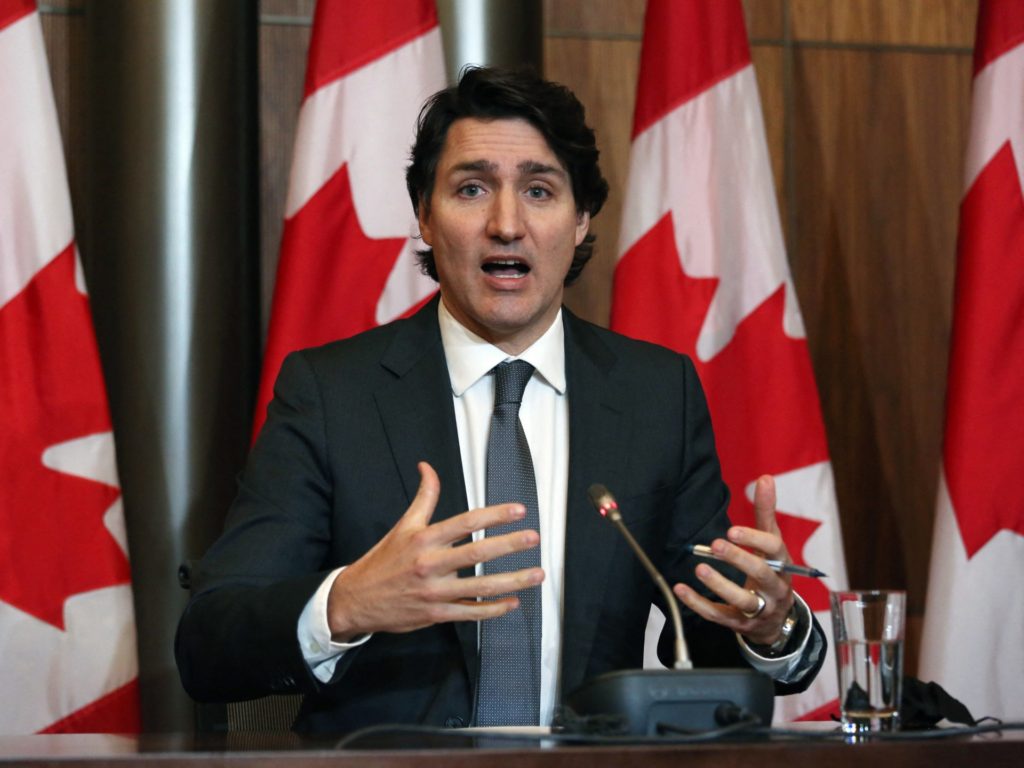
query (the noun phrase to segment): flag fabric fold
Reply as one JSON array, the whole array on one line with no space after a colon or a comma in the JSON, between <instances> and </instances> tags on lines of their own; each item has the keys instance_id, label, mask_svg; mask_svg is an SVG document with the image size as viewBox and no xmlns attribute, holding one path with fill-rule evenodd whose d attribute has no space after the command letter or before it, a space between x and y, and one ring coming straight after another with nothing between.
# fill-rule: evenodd
<instances>
[{"instance_id":1,"label":"flag fabric fold","mask_svg":"<svg viewBox=\"0 0 1024 768\"><path fill-rule=\"evenodd\" d=\"M669 347L693 357L708 397L725 481L731 490L730 516L736 524L753 524L753 486L760 473L776 476L779 525L794 562L814 565L830 575L823 581L795 577L794 585L831 636L827 590L846 587L846 574L831 466L802 320L789 271L776 202L757 86L739 0L649 0L646 13L630 160L612 302L612 329ZM781 721L823 716L837 708L834 662L826 660L824 670L806 693L777 701L776 718Z\"/></svg>"},{"instance_id":2,"label":"flag fabric fold","mask_svg":"<svg viewBox=\"0 0 1024 768\"><path fill-rule=\"evenodd\" d=\"M0 0L0 369L0 692L0 733L65 732L136 732L139 728L135 631L126 537L108 405L84 282L75 245L66 170L39 17L33 0Z\"/></svg>"},{"instance_id":3,"label":"flag fabric fold","mask_svg":"<svg viewBox=\"0 0 1024 768\"><path fill-rule=\"evenodd\" d=\"M990 716L1024 721L1024 603L1015 592L1024 579L1024 505L1019 500L1019 482L1024 470L1024 268L1024 5L1012 0L981 0L978 16L970 131L960 214L944 441L921 654L920 677L939 683L967 706L975 717Z\"/></svg>"},{"instance_id":4,"label":"flag fabric fold","mask_svg":"<svg viewBox=\"0 0 1024 768\"><path fill-rule=\"evenodd\" d=\"M416 118L425 99L446 85L441 39L433 0L391 0L385 3L349 3L342 0L321 0L317 3L308 60L304 99L300 111L277 275L254 424L254 438L262 425L280 365L290 351L349 336L404 315L421 305L437 288L431 280L419 273L414 256L418 228L404 183L404 168L412 142Z\"/></svg>"}]
</instances>

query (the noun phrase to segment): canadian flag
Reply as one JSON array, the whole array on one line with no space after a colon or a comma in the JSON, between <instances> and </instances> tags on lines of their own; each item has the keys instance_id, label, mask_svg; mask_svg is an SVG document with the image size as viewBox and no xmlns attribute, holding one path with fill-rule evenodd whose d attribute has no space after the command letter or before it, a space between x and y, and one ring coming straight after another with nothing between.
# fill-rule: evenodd
<instances>
[{"instance_id":1,"label":"canadian flag","mask_svg":"<svg viewBox=\"0 0 1024 768\"><path fill-rule=\"evenodd\" d=\"M973 715L1024 721L1024 601L1018 592L1024 581L1024 508L1020 488L1024 472L1024 163L1024 4L1015 0L981 1L978 16L971 123L960 222L943 455L919 673L923 679L935 680L968 706Z\"/></svg>"},{"instance_id":2,"label":"canadian flag","mask_svg":"<svg viewBox=\"0 0 1024 768\"><path fill-rule=\"evenodd\" d=\"M253 435L261 428L282 360L293 350L343 338L404 315L419 307L436 289L435 283L419 273L415 258L417 225L403 177L419 111L425 99L446 85L441 38L433 0L395 0L353 3L342 0L319 0L316 9L285 214L285 222Z\"/></svg>"},{"instance_id":3,"label":"canadian flag","mask_svg":"<svg viewBox=\"0 0 1024 768\"><path fill-rule=\"evenodd\" d=\"M76 247L64 159L39 19L34 0L0 0L0 529L0 733L63 732L133 732L139 730L136 642L125 529L105 387Z\"/></svg>"},{"instance_id":4,"label":"canadian flag","mask_svg":"<svg viewBox=\"0 0 1024 768\"><path fill-rule=\"evenodd\" d=\"M731 492L730 517L737 524L753 524L753 486L760 473L776 476L779 525L794 562L814 565L830 575L823 581L794 577L794 586L830 633L828 590L847 586L830 460L802 320L789 273L772 180L759 97L739 0L649 0L646 13L629 173L613 292L611 327L628 335L649 340L692 356L707 394L724 476ZM836 708L837 686L829 659L808 692L776 702L778 720L821 716Z\"/></svg>"}]
</instances>

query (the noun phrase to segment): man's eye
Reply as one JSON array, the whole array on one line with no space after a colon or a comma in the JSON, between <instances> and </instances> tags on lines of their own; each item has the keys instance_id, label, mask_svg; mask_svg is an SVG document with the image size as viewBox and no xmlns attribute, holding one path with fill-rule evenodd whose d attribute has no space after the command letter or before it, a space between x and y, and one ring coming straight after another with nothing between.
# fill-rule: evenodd
<instances>
[{"instance_id":1,"label":"man's eye","mask_svg":"<svg viewBox=\"0 0 1024 768\"><path fill-rule=\"evenodd\" d=\"M468 197L475 197L481 195L482 189L478 184L467 184L459 187L459 194Z\"/></svg>"},{"instance_id":2,"label":"man's eye","mask_svg":"<svg viewBox=\"0 0 1024 768\"><path fill-rule=\"evenodd\" d=\"M551 196L550 191L544 187L535 186L528 188L527 192L528 196L534 199L545 199Z\"/></svg>"}]
</instances>

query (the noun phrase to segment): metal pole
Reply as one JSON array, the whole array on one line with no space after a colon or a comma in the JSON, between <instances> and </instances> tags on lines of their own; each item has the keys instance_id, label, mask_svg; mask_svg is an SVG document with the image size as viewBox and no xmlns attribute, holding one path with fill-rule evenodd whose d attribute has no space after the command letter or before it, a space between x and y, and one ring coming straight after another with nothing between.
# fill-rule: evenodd
<instances>
[{"instance_id":1,"label":"metal pole","mask_svg":"<svg viewBox=\"0 0 1024 768\"><path fill-rule=\"evenodd\" d=\"M146 731L185 731L193 726L193 707L181 689L172 655L173 634L186 597L175 577L180 560L200 555L219 532L246 454L258 365L258 216L257 5L249 0L86 0L86 44L87 168L78 230L111 402L131 557L139 644L143 726Z\"/></svg>"},{"instance_id":2,"label":"metal pole","mask_svg":"<svg viewBox=\"0 0 1024 768\"><path fill-rule=\"evenodd\" d=\"M437 7L442 31L449 82L457 81L459 71L467 64L488 65L512 68L531 66L539 73L543 73L543 0L437 0Z\"/></svg>"}]
</instances>

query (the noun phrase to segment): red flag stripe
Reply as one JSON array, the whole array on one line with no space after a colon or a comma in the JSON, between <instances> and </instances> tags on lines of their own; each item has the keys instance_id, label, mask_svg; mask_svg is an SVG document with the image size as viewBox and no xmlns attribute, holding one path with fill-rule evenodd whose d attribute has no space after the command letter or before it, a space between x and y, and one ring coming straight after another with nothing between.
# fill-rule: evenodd
<instances>
[{"instance_id":1,"label":"red flag stripe","mask_svg":"<svg viewBox=\"0 0 1024 768\"><path fill-rule=\"evenodd\" d=\"M423 34L438 24L434 3L426 3L421 0L364 0L360 2L349 2L345 0L320 0L316 8L305 83L305 98L324 85L337 79Z\"/></svg>"},{"instance_id":2,"label":"red flag stripe","mask_svg":"<svg viewBox=\"0 0 1024 768\"><path fill-rule=\"evenodd\" d=\"M1024 718L1020 682L1024 677L1024 601L1001 599L1008 585L1024 582L1024 512L1017 501L1019 480L1024 471L1024 418L1020 406L1024 393L1024 203L1018 152L1024 133L1017 114L1024 95L1024 61L1019 46L1024 40L1024 5L1016 0L982 0L979 6L974 87L964 195L961 201L943 452L919 668L922 679L933 680L955 694L974 714L1016 720Z\"/></svg>"},{"instance_id":3,"label":"red flag stripe","mask_svg":"<svg viewBox=\"0 0 1024 768\"><path fill-rule=\"evenodd\" d=\"M36 5L35 0L0 0L0 31L2 31L15 22L36 10Z\"/></svg>"},{"instance_id":4,"label":"red flag stripe","mask_svg":"<svg viewBox=\"0 0 1024 768\"><path fill-rule=\"evenodd\" d=\"M112 435L96 341L75 248L68 186L40 19L34 3L0 0L0 87L6 117L0 123L0 207L0 424L6 425L0 447L0 625L0 733L29 733L59 722L64 730L138 731L135 638L121 508Z\"/></svg>"},{"instance_id":5,"label":"red flag stripe","mask_svg":"<svg viewBox=\"0 0 1024 768\"><path fill-rule=\"evenodd\" d=\"M748 65L751 61L742 8L738 0L721 0L713 4L700 0L651 0L646 11L639 81L633 131L634 138L673 109Z\"/></svg>"},{"instance_id":6,"label":"red flag stripe","mask_svg":"<svg viewBox=\"0 0 1024 768\"><path fill-rule=\"evenodd\" d=\"M793 585L824 624L828 610L828 588L845 588L846 576L830 461L803 325L792 289L775 199L758 95L739 2L650 1L646 18L633 144L613 292L611 328L688 354L694 361L707 396L724 478L732 496L729 513L735 525L753 525L752 485L762 472L776 475L778 526L794 560L802 563L806 551L814 551L813 564L831 575L825 582L801 580ZM802 696L780 700L775 715L784 720L816 713L835 701L835 676L822 673ZM754 374L767 364L772 374L766 378Z\"/></svg>"},{"instance_id":7,"label":"red flag stripe","mask_svg":"<svg viewBox=\"0 0 1024 768\"><path fill-rule=\"evenodd\" d=\"M1016 276L1024 276L1024 200L1011 146L1008 140L974 183L961 205L960 235L949 370L946 428L943 453L949 491L969 560L1001 530L1013 530L1024 535L1024 507L1006 501L1015 496L1024 454L1024 370L1024 293Z\"/></svg>"},{"instance_id":8,"label":"red flag stripe","mask_svg":"<svg viewBox=\"0 0 1024 768\"><path fill-rule=\"evenodd\" d=\"M5 425L5 438L0 447L0 539L0 600L63 630L64 602L75 594L127 582L130 575L126 557L101 521L106 511L119 494L118 489L47 468L40 459L49 447L86 435L111 431L103 380L87 300L74 288L75 254L71 245L39 272L24 291L0 309L0 359L5 363L0 379L0 422Z\"/></svg>"},{"instance_id":9,"label":"red flag stripe","mask_svg":"<svg viewBox=\"0 0 1024 768\"><path fill-rule=\"evenodd\" d=\"M111 733L132 734L141 732L138 682L137 678L132 681L44 728L39 732L48 734L67 733Z\"/></svg>"},{"instance_id":10,"label":"red flag stripe","mask_svg":"<svg viewBox=\"0 0 1024 768\"><path fill-rule=\"evenodd\" d=\"M300 114L277 277L254 422L253 439L261 430L282 360L294 350L353 335L407 312L435 287L416 269L410 237L417 224L405 190L403 171L419 107L428 96L444 85L443 59L434 0L341 3L333 0L318 3L307 70L307 95Z\"/></svg>"},{"instance_id":11,"label":"red flag stripe","mask_svg":"<svg viewBox=\"0 0 1024 768\"><path fill-rule=\"evenodd\" d=\"M974 54L974 71L975 75L990 63L1024 41L1024 3L1019 0L990 0L979 7L976 44Z\"/></svg>"},{"instance_id":12,"label":"red flag stripe","mask_svg":"<svg viewBox=\"0 0 1024 768\"><path fill-rule=\"evenodd\" d=\"M278 269L272 306L273 321L269 330L252 436L254 441L262 427L276 377L287 354L300 347L320 345L336 339L346 338L374 326L376 305L390 272L401 253L405 239L369 239L362 230L355 211L347 164L340 169L293 218L286 220L281 244L282 258Z\"/></svg>"}]
</instances>

